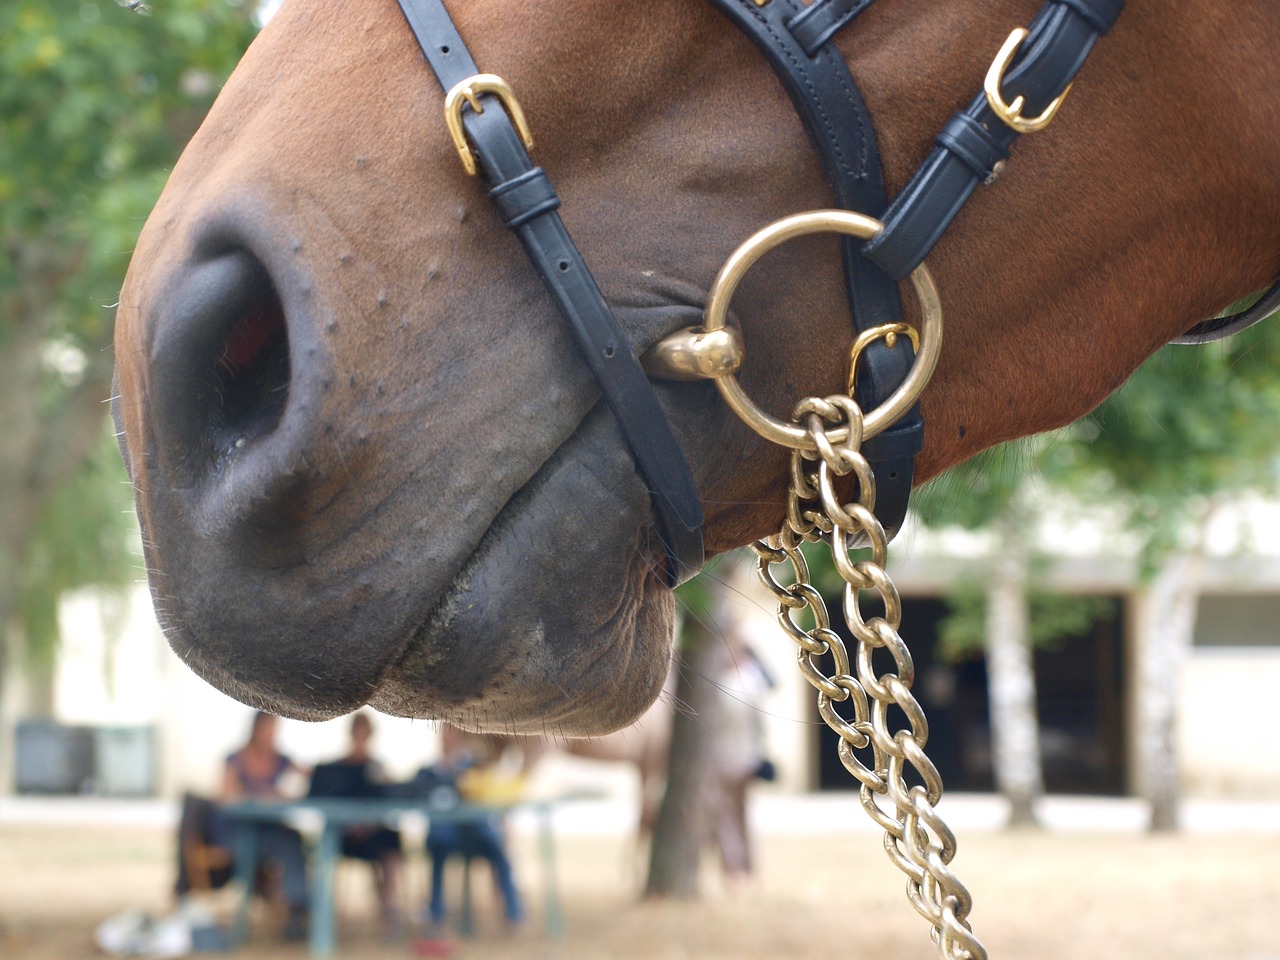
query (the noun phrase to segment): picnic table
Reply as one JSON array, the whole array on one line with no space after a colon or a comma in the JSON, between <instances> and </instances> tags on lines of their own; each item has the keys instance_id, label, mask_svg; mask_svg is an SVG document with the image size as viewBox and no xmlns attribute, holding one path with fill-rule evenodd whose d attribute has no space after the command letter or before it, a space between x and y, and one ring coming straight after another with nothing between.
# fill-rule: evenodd
<instances>
[{"instance_id":1,"label":"picnic table","mask_svg":"<svg viewBox=\"0 0 1280 960\"><path fill-rule=\"evenodd\" d=\"M319 823L321 829L309 852L310 911L308 933L308 948L312 957L330 957L336 948L336 922L334 898L334 875L341 853L341 840L344 829L355 826L396 826L400 819L411 816L424 817L427 822L463 824L480 822L521 809L537 814L544 893L544 917L548 935L558 937L564 933L564 916L556 880L552 815L555 805L585 796L575 795L490 805L461 802L444 805L426 798L312 798L280 802L246 800L228 804L221 809L243 829L237 829L234 854L235 878L244 892L231 929L232 944L242 944L247 936L249 904L258 867L257 832L253 827L259 824L283 824L296 827ZM464 890L464 933L470 923L469 897Z\"/></svg>"}]
</instances>

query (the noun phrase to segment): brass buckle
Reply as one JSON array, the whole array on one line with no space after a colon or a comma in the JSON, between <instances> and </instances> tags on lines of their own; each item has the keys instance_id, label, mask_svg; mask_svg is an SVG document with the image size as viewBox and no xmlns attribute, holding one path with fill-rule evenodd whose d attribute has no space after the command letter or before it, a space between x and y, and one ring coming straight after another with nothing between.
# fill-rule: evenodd
<instances>
[{"instance_id":1,"label":"brass buckle","mask_svg":"<svg viewBox=\"0 0 1280 960\"><path fill-rule=\"evenodd\" d=\"M896 346L898 335L906 335L911 342L915 350L919 351L920 335L915 328L906 323L896 322L877 326L862 332L856 339L851 348L847 392L849 396L853 396L856 383L859 361L864 351L876 340L883 339L887 348L892 349Z\"/></svg>"},{"instance_id":2,"label":"brass buckle","mask_svg":"<svg viewBox=\"0 0 1280 960\"><path fill-rule=\"evenodd\" d=\"M524 114L510 87L501 77L491 74L477 74L463 80L453 86L446 94L444 108L445 122L467 174L474 176L477 172L476 158L468 143L462 120L462 108L464 103L469 105L476 114L483 114L484 108L478 97L484 94L492 95L500 101L520 136L527 150L531 151L534 145L532 135Z\"/></svg>"},{"instance_id":3,"label":"brass buckle","mask_svg":"<svg viewBox=\"0 0 1280 960\"><path fill-rule=\"evenodd\" d=\"M1017 27L1008 37L997 54L984 79L984 92L988 104L1004 123L1020 134L1032 133L1044 129L1054 117L1070 89L1070 84L1045 109L1037 118L1023 118L1021 111L1026 102L1022 95L1016 96L1011 104L1004 102L1000 89L1004 74L1028 33L1027 28Z\"/></svg>"}]
</instances>

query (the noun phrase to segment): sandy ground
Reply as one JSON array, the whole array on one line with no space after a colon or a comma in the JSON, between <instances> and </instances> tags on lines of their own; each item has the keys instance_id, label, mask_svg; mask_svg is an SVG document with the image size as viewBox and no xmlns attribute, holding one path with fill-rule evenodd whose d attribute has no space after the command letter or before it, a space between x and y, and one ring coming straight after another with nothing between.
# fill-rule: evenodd
<instances>
[{"instance_id":1,"label":"sandy ground","mask_svg":"<svg viewBox=\"0 0 1280 960\"><path fill-rule=\"evenodd\" d=\"M480 882L479 934L456 945L458 958L503 958L756 960L829 956L926 960L935 956L926 925L907 905L901 879L885 857L874 834L842 826L824 834L814 823L800 829L772 823L760 838L760 870L754 888L727 892L708 861L704 897L696 903L637 903L637 866L630 841L623 836L570 833L559 841L559 878L568 920L567 936L553 942L544 933L534 837L517 835L514 848L530 906L530 921L515 933L503 930L487 883ZM1223 829L1152 838L1130 828L1009 833L982 827L961 832L955 868L975 896L974 928L994 957L1039 960L1146 960L1280 960L1276 918L1280 915L1280 834L1273 829L1248 833L1229 824ZM101 919L124 909L167 910L172 856L170 830L161 824L98 826L0 821L0 957L4 960L73 960L103 956L93 947L92 932ZM411 942L387 943L374 918L369 879L360 864L346 864L339 877L341 958L379 959L412 957ZM255 914L251 943L237 955L247 958L303 958L306 948L279 943L262 912ZM425 877L422 863L412 864L413 895L420 897ZM831 803L813 809L826 817Z\"/></svg>"}]
</instances>

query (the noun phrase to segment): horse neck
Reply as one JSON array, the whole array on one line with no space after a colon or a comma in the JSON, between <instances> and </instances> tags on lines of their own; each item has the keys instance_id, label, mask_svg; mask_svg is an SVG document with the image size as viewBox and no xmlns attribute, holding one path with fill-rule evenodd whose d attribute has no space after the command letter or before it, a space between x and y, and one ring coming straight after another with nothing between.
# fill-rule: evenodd
<instances>
[{"instance_id":1,"label":"horse neck","mask_svg":"<svg viewBox=\"0 0 1280 960\"><path fill-rule=\"evenodd\" d=\"M993 442L1066 423L1094 406L1160 345L1240 297L1271 284L1280 272L1280 159L1280 63L1273 50L1280 37L1280 8L1264 0L1227 7L1204 0L1128 6L1113 32L1099 41L1052 126L1015 144L1005 176L993 187L980 189L928 259L943 293L948 322L947 349L932 392L930 438L918 475L926 477ZM878 0L840 40L873 114L890 192L896 194L931 147L931 138L951 114L977 93L992 55L1012 27L1025 24L1035 8L1014 0L985 3L977 14L973 0L946 0L925 6Z\"/></svg>"}]
</instances>

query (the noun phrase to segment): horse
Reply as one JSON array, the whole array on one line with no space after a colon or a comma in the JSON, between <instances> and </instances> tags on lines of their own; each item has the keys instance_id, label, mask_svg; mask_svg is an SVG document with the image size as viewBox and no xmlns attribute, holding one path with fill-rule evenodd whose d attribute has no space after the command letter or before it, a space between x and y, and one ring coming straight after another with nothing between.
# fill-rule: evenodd
<instances>
[{"instance_id":1,"label":"horse","mask_svg":"<svg viewBox=\"0 0 1280 960\"><path fill-rule=\"evenodd\" d=\"M383 711L505 732L595 737L643 714L666 677L675 607L646 484L543 285L462 165L440 118L443 97L395 0L288 0L252 45L178 163L139 239L117 309L117 420L141 523L151 588L169 643L199 674L230 695L285 716L320 719L370 704ZM999 181L978 190L928 258L948 318L945 346L920 404L926 428L914 480L922 482L997 442L1063 425L1092 409L1163 343L1280 275L1280 9L1271 0L1134 2L1090 55L1051 127L1021 139ZM450 0L449 9L477 62L517 90L541 166L555 179L565 220L636 355L698 319L717 269L742 238L781 216L832 205L829 184L785 93L746 37L699 0ZM834 42L867 103L890 197L901 190L949 116L973 96L1008 30L1036 13L1032 0L874 0ZM760 407L785 414L800 398L843 392L851 328L835 241L807 236L779 249L744 278L731 306L746 349L740 379ZM655 386L702 502L708 555L775 532L787 491L788 454L742 425L705 382Z\"/></svg>"}]
</instances>

